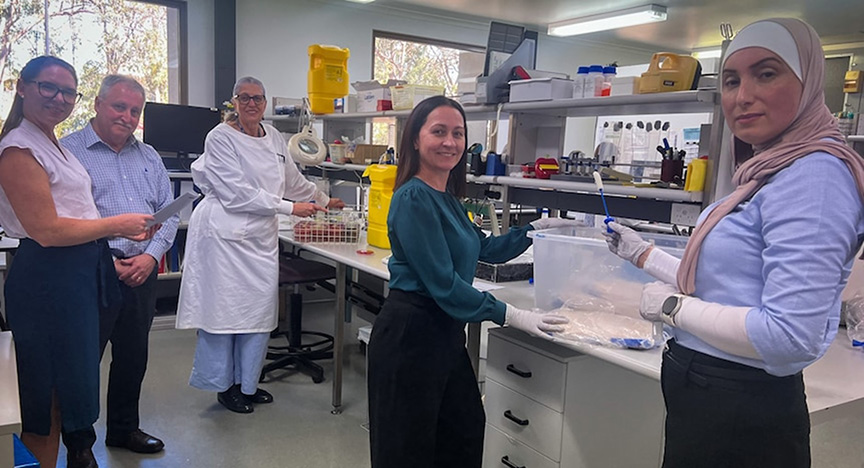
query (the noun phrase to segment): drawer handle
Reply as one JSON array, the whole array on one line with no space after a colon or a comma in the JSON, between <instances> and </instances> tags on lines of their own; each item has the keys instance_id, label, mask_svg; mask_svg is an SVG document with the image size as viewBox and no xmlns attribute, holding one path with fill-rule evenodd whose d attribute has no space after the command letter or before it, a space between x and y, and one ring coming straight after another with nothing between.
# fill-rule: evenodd
<instances>
[{"instance_id":1,"label":"drawer handle","mask_svg":"<svg viewBox=\"0 0 864 468\"><path fill-rule=\"evenodd\" d=\"M529 371L523 371L517 368L512 364L508 364L506 368L506 370L523 378L531 378L533 374Z\"/></svg>"},{"instance_id":2,"label":"drawer handle","mask_svg":"<svg viewBox=\"0 0 864 468\"><path fill-rule=\"evenodd\" d=\"M525 426L529 425L529 420L525 419L521 419L513 415L511 411L507 409L504 413L505 418L506 418L512 421L521 426Z\"/></svg>"},{"instance_id":3,"label":"drawer handle","mask_svg":"<svg viewBox=\"0 0 864 468\"><path fill-rule=\"evenodd\" d=\"M509 468L526 468L524 465L520 466L515 464L509 460L509 457L505 455L501 459L501 463L508 467Z\"/></svg>"}]
</instances>

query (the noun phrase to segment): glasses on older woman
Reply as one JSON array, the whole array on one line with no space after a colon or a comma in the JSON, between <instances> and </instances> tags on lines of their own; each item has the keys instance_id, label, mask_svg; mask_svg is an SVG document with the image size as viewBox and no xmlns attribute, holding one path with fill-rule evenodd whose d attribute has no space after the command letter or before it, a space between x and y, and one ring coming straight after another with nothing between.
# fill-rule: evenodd
<instances>
[{"instance_id":1,"label":"glasses on older woman","mask_svg":"<svg viewBox=\"0 0 864 468\"><path fill-rule=\"evenodd\" d=\"M241 104L246 105L253 100L256 105L260 105L264 103L265 99L266 99L264 95L250 95L243 93L245 94L235 95L234 98L238 100Z\"/></svg>"},{"instance_id":2,"label":"glasses on older woman","mask_svg":"<svg viewBox=\"0 0 864 468\"><path fill-rule=\"evenodd\" d=\"M75 104L84 96L75 89L65 88L61 88L54 84L49 82L35 81L30 80L26 82L37 84L39 94L46 99L54 99L58 93L62 95L63 101L68 104Z\"/></svg>"}]
</instances>

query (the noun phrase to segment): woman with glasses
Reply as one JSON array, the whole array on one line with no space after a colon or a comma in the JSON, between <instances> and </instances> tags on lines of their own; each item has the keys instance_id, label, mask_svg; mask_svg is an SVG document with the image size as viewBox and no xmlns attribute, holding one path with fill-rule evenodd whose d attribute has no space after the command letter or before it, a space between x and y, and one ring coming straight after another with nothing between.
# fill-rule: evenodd
<instances>
[{"instance_id":1,"label":"woman with glasses","mask_svg":"<svg viewBox=\"0 0 864 468\"><path fill-rule=\"evenodd\" d=\"M235 84L233 101L238 117L216 126L206 137L204 154L192 164L192 179L206 197L194 210L190 220L176 322L179 329L199 329L190 385L203 390L218 392L217 400L229 410L240 413L252 413L254 403L272 403L273 397L257 385L265 357L270 333L277 326L278 258L278 214L309 216L327 208L344 208L344 203L317 190L315 184L305 179L289 156L283 136L273 127L262 123L266 102L264 85L253 77L243 77Z\"/></svg>"},{"instance_id":2,"label":"woman with glasses","mask_svg":"<svg viewBox=\"0 0 864 468\"><path fill-rule=\"evenodd\" d=\"M97 436L92 428L99 414L99 309L117 305L120 298L111 256L105 238L120 236L139 241L148 239L159 226L150 227L154 217L143 214L128 214L100 219L91 192L91 179L74 155L60 145L54 133L55 127L69 116L81 95L77 91L77 78L74 68L63 60L47 55L30 60L21 72L13 104L0 136L0 223L9 236L20 239L19 248L5 284L6 313L15 341L22 416L22 441L34 454L42 467L55 467L61 432L67 449L68 468L97 467L91 448Z\"/></svg>"}]
</instances>

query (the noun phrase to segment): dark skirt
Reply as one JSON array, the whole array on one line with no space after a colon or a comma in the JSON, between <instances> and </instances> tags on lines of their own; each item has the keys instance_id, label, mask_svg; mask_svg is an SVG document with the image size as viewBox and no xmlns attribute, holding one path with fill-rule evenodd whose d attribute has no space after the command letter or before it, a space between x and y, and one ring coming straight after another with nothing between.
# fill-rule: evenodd
<instances>
[{"instance_id":1,"label":"dark skirt","mask_svg":"<svg viewBox=\"0 0 864 468\"><path fill-rule=\"evenodd\" d=\"M432 299L415 293L392 289L389 294L373 328L368 347L368 386L371 460L373 468L452 468L477 468L481 467L485 419L477 381L465 345L464 323L455 320L438 307Z\"/></svg>"},{"instance_id":2,"label":"dark skirt","mask_svg":"<svg viewBox=\"0 0 864 468\"><path fill-rule=\"evenodd\" d=\"M97 420L99 412L99 307L116 307L120 302L120 291L107 242L102 240L75 246L44 248L31 239L22 239L5 284L8 321L15 341L23 431L47 436L50 431L52 394L56 391L61 413L63 431L70 432L88 428Z\"/></svg>"}]
</instances>

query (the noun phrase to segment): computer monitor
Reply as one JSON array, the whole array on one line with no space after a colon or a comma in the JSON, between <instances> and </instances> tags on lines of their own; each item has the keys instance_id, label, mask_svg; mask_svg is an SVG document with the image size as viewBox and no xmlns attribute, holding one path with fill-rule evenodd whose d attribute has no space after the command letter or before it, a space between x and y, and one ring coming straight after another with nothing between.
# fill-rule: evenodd
<instances>
[{"instance_id":1,"label":"computer monitor","mask_svg":"<svg viewBox=\"0 0 864 468\"><path fill-rule=\"evenodd\" d=\"M143 141L161 152L175 152L181 154L202 154L204 150L204 141L207 134L210 130L220 123L221 117L219 110L212 108L150 102L146 102L144 113L144 126Z\"/></svg>"}]
</instances>

